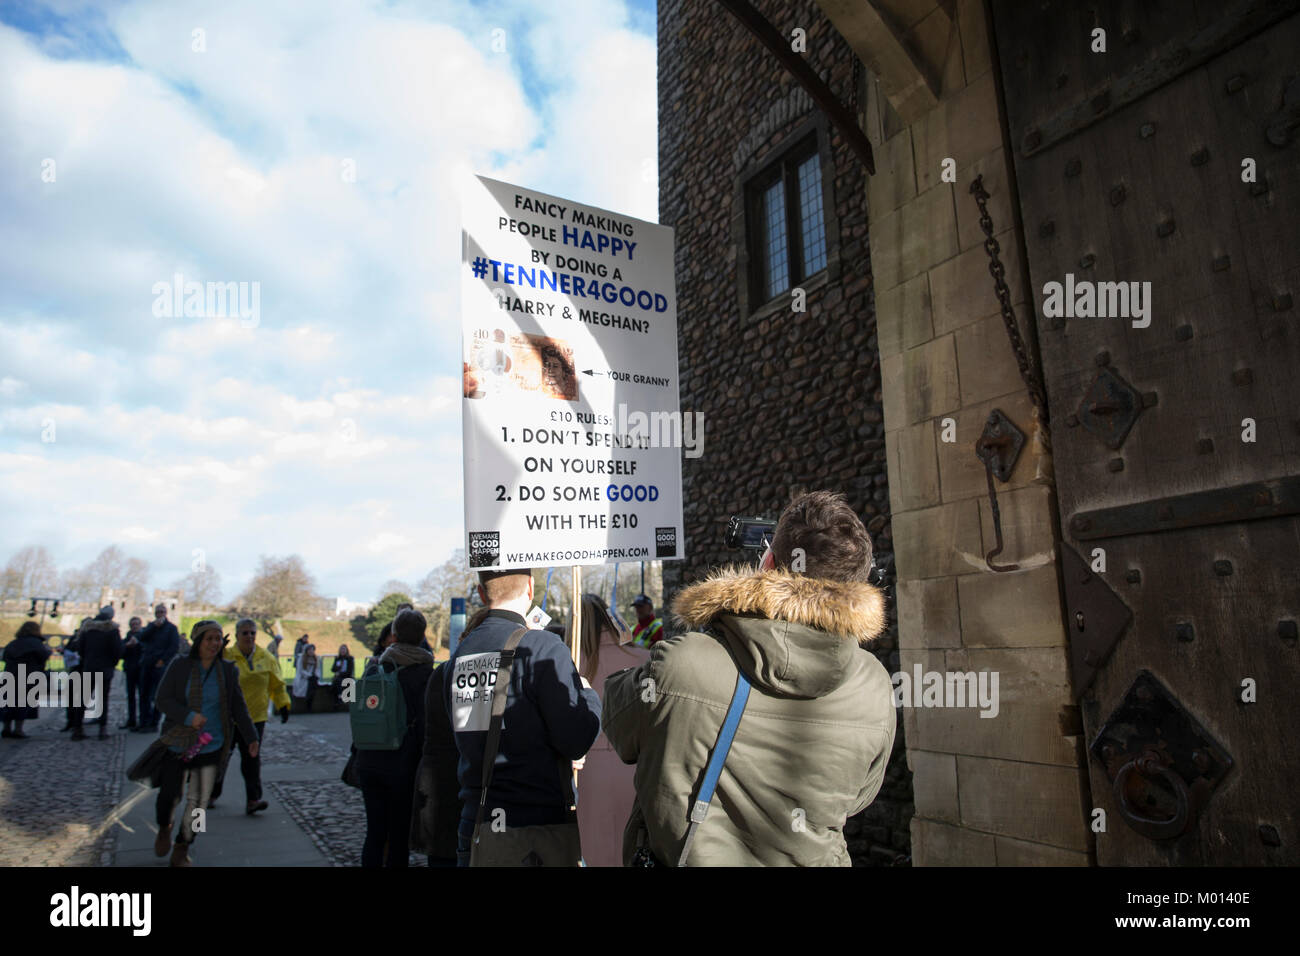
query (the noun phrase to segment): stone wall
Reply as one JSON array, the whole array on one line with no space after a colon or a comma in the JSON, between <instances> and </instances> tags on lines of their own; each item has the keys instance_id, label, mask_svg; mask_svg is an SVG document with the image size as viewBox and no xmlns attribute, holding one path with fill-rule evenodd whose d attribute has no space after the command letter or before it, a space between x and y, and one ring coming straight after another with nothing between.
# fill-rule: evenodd
<instances>
[{"instance_id":1,"label":"stone wall","mask_svg":"<svg viewBox=\"0 0 1300 956\"><path fill-rule=\"evenodd\" d=\"M970 184L980 173L991 198L988 205L1022 330L1032 326L994 75L985 9L981 0L883 0L872 5L823 0L829 15L867 65L866 125L879 171L867 187L892 510L897 554L899 635L903 670L998 672L1000 705L996 718L984 718L973 708L903 708L909 764L914 773L913 860L918 865L1087 864L1092 850L1085 812L1079 723L1070 690L1055 546L1059 536L1049 460L1000 315ZM973 449L992 408L999 408L1030 437L1007 484L997 483L1005 548L996 560L1022 570L995 574L984 561L995 540L985 472ZM941 171L946 158L955 160L955 182L945 182ZM943 440L950 419L955 441Z\"/></svg>"},{"instance_id":2,"label":"stone wall","mask_svg":"<svg viewBox=\"0 0 1300 956\"><path fill-rule=\"evenodd\" d=\"M833 184L831 266L807 284L806 312L794 313L788 295L750 316L742 314L737 274L746 257L739 227L739 174L775 154L786 139L818 115L816 109L774 57L718 5L708 0L661 0L658 10L660 222L675 228L682 410L705 413L704 455L683 461L685 561L664 564L665 600L715 567L745 558L722 544L727 517L734 514L778 514L795 490L842 490L871 533L887 586L893 559L881 377L867 250L866 171L837 134L829 133L829 164L822 175ZM885 782L875 803L846 827L850 850L857 864L889 864L908 854L912 796L901 725ZM755 5L786 37L798 26L807 31L807 58L846 104L853 98L853 53L815 4L762 1ZM893 622L873 649L891 673L900 667Z\"/></svg>"}]
</instances>

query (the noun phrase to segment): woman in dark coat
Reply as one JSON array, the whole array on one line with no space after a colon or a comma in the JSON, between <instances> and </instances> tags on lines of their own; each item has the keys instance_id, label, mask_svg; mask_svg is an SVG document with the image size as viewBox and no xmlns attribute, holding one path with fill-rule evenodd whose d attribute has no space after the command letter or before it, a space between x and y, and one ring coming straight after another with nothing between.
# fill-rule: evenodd
<instances>
[{"instance_id":1,"label":"woman in dark coat","mask_svg":"<svg viewBox=\"0 0 1300 956\"><path fill-rule=\"evenodd\" d=\"M332 664L332 681L331 686L336 709L347 706L341 703L345 680L355 680L355 671L356 659L351 655L347 644L341 644Z\"/></svg>"},{"instance_id":2,"label":"woman in dark coat","mask_svg":"<svg viewBox=\"0 0 1300 956\"><path fill-rule=\"evenodd\" d=\"M343 681L350 678L355 678L355 658L351 655L347 644L341 644L331 667L332 675L332 684L337 695Z\"/></svg>"},{"instance_id":3,"label":"woman in dark coat","mask_svg":"<svg viewBox=\"0 0 1300 956\"><path fill-rule=\"evenodd\" d=\"M421 646L424 640L427 623L422 614L412 609L404 609L394 619L391 633L397 637L372 667L396 669L405 704L407 727L401 747L396 750L358 750L356 763L365 806L367 825L362 854L362 867L407 867L408 863L412 810L417 768L423 751L425 724L425 689L433 670L433 655Z\"/></svg>"},{"instance_id":4,"label":"woman in dark coat","mask_svg":"<svg viewBox=\"0 0 1300 956\"><path fill-rule=\"evenodd\" d=\"M216 780L224 774L236 730L250 743L248 752L255 758L259 748L258 737L244 700L235 663L221 658L225 643L220 624L211 620L196 622L191 633L191 647L188 657L175 657L160 680L155 706L162 715L161 739L169 746L161 774L156 809L158 829L154 853L162 857L172 848L172 866L190 866L187 847L194 841L196 810L206 811ZM173 849L170 832L175 809L184 788L188 800Z\"/></svg>"},{"instance_id":5,"label":"woman in dark coat","mask_svg":"<svg viewBox=\"0 0 1300 956\"><path fill-rule=\"evenodd\" d=\"M20 665L25 665L27 674L44 671L46 662L52 652L45 645L39 622L26 620L20 627L14 639L4 648L3 659L6 672L16 672ZM28 735L22 732L24 720L35 719L39 716L37 707L0 707L0 719L3 723L3 729L0 735L5 738L25 739Z\"/></svg>"}]
</instances>

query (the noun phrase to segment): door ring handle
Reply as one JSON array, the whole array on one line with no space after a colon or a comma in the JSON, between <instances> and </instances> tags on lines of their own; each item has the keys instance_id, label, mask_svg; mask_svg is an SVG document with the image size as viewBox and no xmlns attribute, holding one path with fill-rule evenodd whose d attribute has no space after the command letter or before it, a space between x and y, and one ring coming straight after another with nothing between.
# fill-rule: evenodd
<instances>
[{"instance_id":1,"label":"door ring handle","mask_svg":"<svg viewBox=\"0 0 1300 956\"><path fill-rule=\"evenodd\" d=\"M1149 750L1124 764L1116 775L1113 785L1113 793L1121 815L1127 824L1138 833L1152 839L1171 839L1177 837L1187 830L1192 820L1193 814L1191 796L1186 783L1178 773L1163 764L1154 752ZM1161 778L1173 788L1176 804L1173 816L1166 820L1144 816L1130 801L1127 794L1127 786L1130 776L1135 771L1147 779Z\"/></svg>"}]
</instances>

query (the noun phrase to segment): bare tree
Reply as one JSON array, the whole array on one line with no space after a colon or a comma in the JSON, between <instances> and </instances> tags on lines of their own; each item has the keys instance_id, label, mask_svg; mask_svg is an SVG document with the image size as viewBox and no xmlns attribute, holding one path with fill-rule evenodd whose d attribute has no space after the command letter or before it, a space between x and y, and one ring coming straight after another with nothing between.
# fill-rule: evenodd
<instances>
[{"instance_id":1,"label":"bare tree","mask_svg":"<svg viewBox=\"0 0 1300 956\"><path fill-rule=\"evenodd\" d=\"M4 599L17 599L35 596L61 596L48 593L58 588L58 572L48 550L43 546L33 546L29 545L18 551L9 561L0 580Z\"/></svg>"},{"instance_id":2,"label":"bare tree","mask_svg":"<svg viewBox=\"0 0 1300 956\"><path fill-rule=\"evenodd\" d=\"M195 570L174 582L171 588L183 590L187 604L195 607L216 606L221 602L221 578L218 572L210 566L201 571Z\"/></svg>"},{"instance_id":3,"label":"bare tree","mask_svg":"<svg viewBox=\"0 0 1300 956\"><path fill-rule=\"evenodd\" d=\"M441 599L442 591L442 568L435 568L427 573L415 586L411 593L416 604L422 608L435 606Z\"/></svg>"},{"instance_id":4,"label":"bare tree","mask_svg":"<svg viewBox=\"0 0 1300 956\"><path fill-rule=\"evenodd\" d=\"M96 601L103 588L111 588L115 590L145 593L147 589L150 565L144 560L127 556L118 545L110 545L88 564L79 577L89 600Z\"/></svg>"},{"instance_id":5,"label":"bare tree","mask_svg":"<svg viewBox=\"0 0 1300 956\"><path fill-rule=\"evenodd\" d=\"M99 591L92 587L85 568L68 568L60 573L58 589L61 596L71 603L77 603L97 601L99 597Z\"/></svg>"},{"instance_id":6,"label":"bare tree","mask_svg":"<svg viewBox=\"0 0 1300 956\"><path fill-rule=\"evenodd\" d=\"M386 596L392 594L402 594L410 596L413 594L413 588L407 583L397 579L390 579L384 583L376 596L376 601L381 601Z\"/></svg>"},{"instance_id":7,"label":"bare tree","mask_svg":"<svg viewBox=\"0 0 1300 956\"><path fill-rule=\"evenodd\" d=\"M448 607L438 605L427 609L424 612L428 625L429 640L434 647L446 646L449 636L450 612Z\"/></svg>"},{"instance_id":8,"label":"bare tree","mask_svg":"<svg viewBox=\"0 0 1300 956\"><path fill-rule=\"evenodd\" d=\"M137 589L142 592L147 590L149 574L149 563L141 559L132 557L126 560L118 586L127 589Z\"/></svg>"},{"instance_id":9,"label":"bare tree","mask_svg":"<svg viewBox=\"0 0 1300 956\"><path fill-rule=\"evenodd\" d=\"M469 569L464 550L456 549L446 562L427 573L415 587L413 596L416 603L424 612L430 625L431 641L438 643L445 642L449 634L450 602L453 597L467 597L477 583L477 574Z\"/></svg>"},{"instance_id":10,"label":"bare tree","mask_svg":"<svg viewBox=\"0 0 1300 956\"><path fill-rule=\"evenodd\" d=\"M301 556L293 555L283 558L263 556L259 560L259 566L248 586L235 603L235 612L257 619L267 634L274 634L274 621L295 611L307 609L318 601L315 579L306 569Z\"/></svg>"},{"instance_id":11,"label":"bare tree","mask_svg":"<svg viewBox=\"0 0 1300 956\"><path fill-rule=\"evenodd\" d=\"M126 574L126 554L116 545L111 545L101 551L98 556L87 565L83 572L87 585L92 591L92 600L98 600L100 589L105 587L116 588L122 585Z\"/></svg>"}]
</instances>

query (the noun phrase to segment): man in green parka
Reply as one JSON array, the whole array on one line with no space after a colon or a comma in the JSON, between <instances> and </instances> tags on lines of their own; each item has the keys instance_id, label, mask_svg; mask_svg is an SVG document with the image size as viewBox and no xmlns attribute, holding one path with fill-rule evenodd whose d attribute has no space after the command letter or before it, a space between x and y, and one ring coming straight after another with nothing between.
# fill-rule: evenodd
<instances>
[{"instance_id":1,"label":"man in green parka","mask_svg":"<svg viewBox=\"0 0 1300 956\"><path fill-rule=\"evenodd\" d=\"M660 866L677 863L690 823L690 812L741 670L753 686L708 814L696 832L686 865L760 865L849 866L850 861L842 830L847 818L869 806L881 787L897 728L892 685L887 671L865 647L886 628L884 594L868 582L872 547L865 527L840 494L814 492L798 496L783 512L759 568L726 568L679 592L672 606L674 620L688 631L658 642L647 664L611 675L604 686L603 729L620 758L635 765L636 803L624 837L624 863L648 851Z\"/></svg>"}]
</instances>

